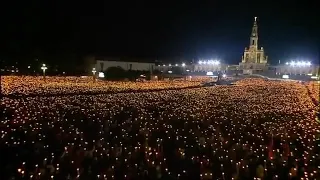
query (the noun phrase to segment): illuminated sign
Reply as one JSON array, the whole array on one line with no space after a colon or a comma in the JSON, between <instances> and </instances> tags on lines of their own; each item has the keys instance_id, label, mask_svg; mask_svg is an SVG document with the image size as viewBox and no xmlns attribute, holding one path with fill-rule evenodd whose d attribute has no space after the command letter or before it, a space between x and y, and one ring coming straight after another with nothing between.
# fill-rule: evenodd
<instances>
[{"instance_id":1,"label":"illuminated sign","mask_svg":"<svg viewBox=\"0 0 320 180\"><path fill-rule=\"evenodd\" d=\"M206 75L211 76L213 75L213 72L207 72Z\"/></svg>"},{"instance_id":2,"label":"illuminated sign","mask_svg":"<svg viewBox=\"0 0 320 180\"><path fill-rule=\"evenodd\" d=\"M283 75L282 78L285 79L289 79L289 75Z\"/></svg>"},{"instance_id":3,"label":"illuminated sign","mask_svg":"<svg viewBox=\"0 0 320 180\"><path fill-rule=\"evenodd\" d=\"M105 76L103 72L99 72L98 77L100 78L104 78Z\"/></svg>"}]
</instances>

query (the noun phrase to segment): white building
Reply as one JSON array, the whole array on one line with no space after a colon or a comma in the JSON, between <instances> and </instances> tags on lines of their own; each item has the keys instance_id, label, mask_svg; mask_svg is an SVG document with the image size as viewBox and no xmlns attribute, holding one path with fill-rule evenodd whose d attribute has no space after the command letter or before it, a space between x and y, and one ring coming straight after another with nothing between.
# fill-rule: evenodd
<instances>
[{"instance_id":1,"label":"white building","mask_svg":"<svg viewBox=\"0 0 320 180\"><path fill-rule=\"evenodd\" d=\"M127 71L127 70L131 70L148 71L153 71L155 67L155 63L141 62L122 61L116 60L96 60L96 62L95 67L97 71L102 72L106 71L108 68L113 67L120 67Z\"/></svg>"},{"instance_id":2,"label":"white building","mask_svg":"<svg viewBox=\"0 0 320 180\"><path fill-rule=\"evenodd\" d=\"M316 65L304 66L298 66L282 65L279 65L275 66L271 66L269 67L275 70L276 74L278 74L303 75L317 75L320 71L320 66Z\"/></svg>"},{"instance_id":3,"label":"white building","mask_svg":"<svg viewBox=\"0 0 320 180\"><path fill-rule=\"evenodd\" d=\"M226 64L218 63L210 63L210 61L201 61L201 63L193 64L184 64L186 63L180 64L164 64L158 65L157 64L156 69L162 72L173 71L177 71L178 68L179 70L178 71L183 73L200 72L210 72L225 71L227 67L227 65Z\"/></svg>"},{"instance_id":4,"label":"white building","mask_svg":"<svg viewBox=\"0 0 320 180\"><path fill-rule=\"evenodd\" d=\"M227 65L225 64L220 64L222 63L217 64L207 63L202 63L198 64L195 64L193 70L193 71L198 72L208 72L225 71L227 67Z\"/></svg>"}]
</instances>

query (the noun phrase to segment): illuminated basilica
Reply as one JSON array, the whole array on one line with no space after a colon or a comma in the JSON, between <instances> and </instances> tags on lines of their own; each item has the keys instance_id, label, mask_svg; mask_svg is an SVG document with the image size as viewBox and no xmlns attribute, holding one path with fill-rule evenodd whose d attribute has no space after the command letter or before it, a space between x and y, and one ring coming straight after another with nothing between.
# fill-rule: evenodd
<instances>
[{"instance_id":1,"label":"illuminated basilica","mask_svg":"<svg viewBox=\"0 0 320 180\"><path fill-rule=\"evenodd\" d=\"M243 54L242 59L239 65L240 67L240 69L247 70L262 70L266 68L268 61L268 56L266 56L264 51L263 47L259 48L258 43L259 38L258 36L258 32L257 17L255 17L250 38L250 44L248 48L246 47Z\"/></svg>"}]
</instances>

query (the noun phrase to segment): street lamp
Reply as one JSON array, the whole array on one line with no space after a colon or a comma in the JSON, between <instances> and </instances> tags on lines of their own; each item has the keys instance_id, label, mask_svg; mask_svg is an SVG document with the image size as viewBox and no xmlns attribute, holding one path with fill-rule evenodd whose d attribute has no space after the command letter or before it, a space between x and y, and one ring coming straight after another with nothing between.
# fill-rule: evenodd
<instances>
[{"instance_id":1,"label":"street lamp","mask_svg":"<svg viewBox=\"0 0 320 180\"><path fill-rule=\"evenodd\" d=\"M199 67L201 70L212 71L218 71L220 68L220 61L218 60L201 60L197 63L201 66Z\"/></svg>"},{"instance_id":2,"label":"street lamp","mask_svg":"<svg viewBox=\"0 0 320 180\"><path fill-rule=\"evenodd\" d=\"M311 66L311 62L307 61L293 61L289 62L286 62L286 65L295 66L302 67Z\"/></svg>"},{"instance_id":3,"label":"street lamp","mask_svg":"<svg viewBox=\"0 0 320 180\"><path fill-rule=\"evenodd\" d=\"M203 64L206 65L219 65L220 63L220 61L216 60L215 60L201 61L201 60L197 63L201 65Z\"/></svg>"},{"instance_id":4,"label":"street lamp","mask_svg":"<svg viewBox=\"0 0 320 180\"><path fill-rule=\"evenodd\" d=\"M290 62L286 62L286 65L290 66L295 73L298 73L295 71L300 71L301 73L301 68L311 67L309 66L311 66L311 62L309 61L292 61Z\"/></svg>"},{"instance_id":5,"label":"street lamp","mask_svg":"<svg viewBox=\"0 0 320 180\"><path fill-rule=\"evenodd\" d=\"M46 64L43 64L41 68L43 71L43 77L45 80L45 72L48 68L47 69Z\"/></svg>"},{"instance_id":6,"label":"street lamp","mask_svg":"<svg viewBox=\"0 0 320 180\"><path fill-rule=\"evenodd\" d=\"M92 69L93 77L93 81L95 81L95 77L96 69L94 68Z\"/></svg>"}]
</instances>

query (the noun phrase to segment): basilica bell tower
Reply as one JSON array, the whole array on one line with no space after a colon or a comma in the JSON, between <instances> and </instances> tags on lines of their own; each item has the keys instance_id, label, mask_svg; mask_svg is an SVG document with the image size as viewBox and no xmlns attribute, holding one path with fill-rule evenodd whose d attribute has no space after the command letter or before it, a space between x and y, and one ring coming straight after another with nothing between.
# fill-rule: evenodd
<instances>
[{"instance_id":1,"label":"basilica bell tower","mask_svg":"<svg viewBox=\"0 0 320 180\"><path fill-rule=\"evenodd\" d=\"M245 48L244 53L242 57L242 59L240 63L240 68L243 69L254 69L259 70L257 69L262 69L266 66L267 62L267 56L265 56L265 53L263 47L259 48L258 42L259 38L258 33L258 18L254 16L254 20L252 29L250 37L250 43L248 48Z\"/></svg>"},{"instance_id":2,"label":"basilica bell tower","mask_svg":"<svg viewBox=\"0 0 320 180\"><path fill-rule=\"evenodd\" d=\"M250 48L252 48L256 50L258 50L258 30L257 21L257 17L255 17L254 22L252 29L252 31L250 39Z\"/></svg>"}]
</instances>

